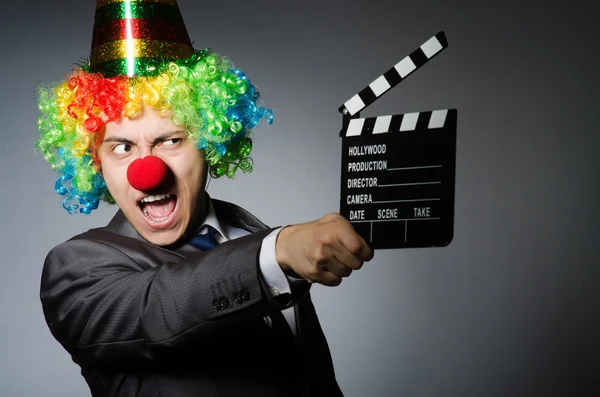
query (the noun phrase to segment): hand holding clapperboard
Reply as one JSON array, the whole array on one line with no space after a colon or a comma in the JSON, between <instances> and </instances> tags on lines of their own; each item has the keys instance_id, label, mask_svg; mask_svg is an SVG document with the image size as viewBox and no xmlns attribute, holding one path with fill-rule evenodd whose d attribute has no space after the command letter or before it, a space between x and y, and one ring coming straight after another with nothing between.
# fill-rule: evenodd
<instances>
[{"instance_id":1,"label":"hand holding clapperboard","mask_svg":"<svg viewBox=\"0 0 600 397\"><path fill-rule=\"evenodd\" d=\"M343 114L342 142L342 158L340 214L349 220L359 234L375 249L404 248L447 246L453 238L455 179L457 109L449 109L365 118L359 118L359 112L374 102L386 92L422 66L448 46L444 31L434 36L348 101L338 110Z\"/></svg>"}]
</instances>

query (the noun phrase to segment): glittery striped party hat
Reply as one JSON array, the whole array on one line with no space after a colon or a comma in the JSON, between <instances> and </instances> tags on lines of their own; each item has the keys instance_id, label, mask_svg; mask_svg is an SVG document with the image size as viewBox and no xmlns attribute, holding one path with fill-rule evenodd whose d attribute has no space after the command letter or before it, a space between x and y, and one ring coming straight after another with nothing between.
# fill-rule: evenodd
<instances>
[{"instance_id":1,"label":"glittery striped party hat","mask_svg":"<svg viewBox=\"0 0 600 397\"><path fill-rule=\"evenodd\" d=\"M89 71L94 73L98 72L107 77L113 77L118 75L135 76L147 76L156 74L158 67L167 61L187 59L195 53L176 0L97 0L91 52L89 62Z\"/></svg>"}]
</instances>

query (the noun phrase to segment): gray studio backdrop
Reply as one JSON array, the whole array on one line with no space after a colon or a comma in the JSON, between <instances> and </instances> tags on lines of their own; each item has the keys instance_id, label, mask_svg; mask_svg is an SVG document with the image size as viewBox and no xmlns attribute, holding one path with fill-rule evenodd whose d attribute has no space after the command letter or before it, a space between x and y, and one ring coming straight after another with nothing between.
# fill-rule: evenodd
<instances>
[{"instance_id":1,"label":"gray studio backdrop","mask_svg":"<svg viewBox=\"0 0 600 397\"><path fill-rule=\"evenodd\" d=\"M275 110L276 124L255 131L255 172L229 180L211 181L208 191L214 196L239 203L272 226L309 221L339 208L341 104L439 30L446 30L449 48L361 114L371 116L448 108L459 108L454 242L447 248L377 251L374 260L336 288L313 287L314 300L332 351L339 383L347 396L562 396L600 396L599 223L598 99L600 67L593 2L543 2L393 1L331 2L322 1L178 1L196 48L210 47L228 56L258 84L266 104ZM77 367L50 334L44 322L38 296L40 272L47 250L77 233L107 223L116 208L104 206L90 216L68 216L61 208L59 198L53 192L54 174L33 147L36 136L36 84L62 79L73 63L88 55L95 1L23 1L4 3L0 19L1 170L0 397L77 397L90 395Z\"/></svg>"}]
</instances>

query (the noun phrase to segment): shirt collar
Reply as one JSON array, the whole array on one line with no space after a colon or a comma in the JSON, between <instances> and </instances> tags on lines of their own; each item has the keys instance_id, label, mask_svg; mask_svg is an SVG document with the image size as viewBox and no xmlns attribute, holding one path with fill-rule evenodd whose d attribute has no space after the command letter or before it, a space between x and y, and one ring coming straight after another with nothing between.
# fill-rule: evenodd
<instances>
[{"instance_id":1,"label":"shirt collar","mask_svg":"<svg viewBox=\"0 0 600 397\"><path fill-rule=\"evenodd\" d=\"M213 206L211 198L206 194L207 201L206 210L206 216L204 221L202 225L199 230L201 230L207 225L212 227L226 239L224 240L230 240L229 236L226 232L225 229L217 217Z\"/></svg>"}]
</instances>

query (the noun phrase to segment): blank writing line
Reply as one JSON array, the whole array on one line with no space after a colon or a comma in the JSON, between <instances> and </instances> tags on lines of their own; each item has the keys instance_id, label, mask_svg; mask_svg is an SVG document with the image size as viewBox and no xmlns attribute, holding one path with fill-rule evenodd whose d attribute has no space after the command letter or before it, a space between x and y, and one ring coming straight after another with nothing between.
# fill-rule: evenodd
<instances>
[{"instance_id":1,"label":"blank writing line","mask_svg":"<svg viewBox=\"0 0 600 397\"><path fill-rule=\"evenodd\" d=\"M404 186L422 185L435 184L441 184L441 181L437 181L439 182L426 182L412 183L396 184L392 184L380 185L377 187L385 187Z\"/></svg>"},{"instance_id":2,"label":"blank writing line","mask_svg":"<svg viewBox=\"0 0 600 397\"><path fill-rule=\"evenodd\" d=\"M443 166L441 165L433 165L431 166L419 166L411 167L393 168L389 168L388 171L406 170L415 169L423 169L436 168L440 168Z\"/></svg>"},{"instance_id":3,"label":"blank writing line","mask_svg":"<svg viewBox=\"0 0 600 397\"><path fill-rule=\"evenodd\" d=\"M414 199L400 200L380 201L374 201L372 202L373 204L378 203L391 203L410 202L430 201L439 201L442 199L440 198L426 198L422 199Z\"/></svg>"},{"instance_id":4,"label":"blank writing line","mask_svg":"<svg viewBox=\"0 0 600 397\"><path fill-rule=\"evenodd\" d=\"M416 220L414 221L427 220L439 220L442 218L438 217L432 217L430 218L415 218L395 219L374 220L371 220L350 221L350 223L357 223L376 222L380 222L409 221Z\"/></svg>"}]
</instances>

